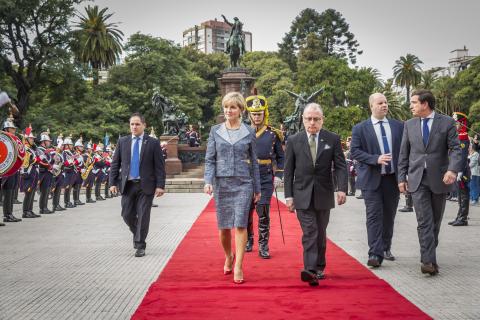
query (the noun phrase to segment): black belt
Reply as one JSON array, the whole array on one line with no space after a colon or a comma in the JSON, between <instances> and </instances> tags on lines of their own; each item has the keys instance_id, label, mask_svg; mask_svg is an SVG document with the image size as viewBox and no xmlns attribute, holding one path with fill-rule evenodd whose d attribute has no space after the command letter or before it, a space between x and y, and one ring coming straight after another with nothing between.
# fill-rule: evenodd
<instances>
[{"instance_id":1,"label":"black belt","mask_svg":"<svg viewBox=\"0 0 480 320\"><path fill-rule=\"evenodd\" d=\"M134 183L136 183L134 184L140 183L140 179L132 179L127 181Z\"/></svg>"},{"instance_id":2,"label":"black belt","mask_svg":"<svg viewBox=\"0 0 480 320\"><path fill-rule=\"evenodd\" d=\"M384 176L391 176L396 174L394 173L389 173L387 174L381 174L382 178Z\"/></svg>"}]
</instances>

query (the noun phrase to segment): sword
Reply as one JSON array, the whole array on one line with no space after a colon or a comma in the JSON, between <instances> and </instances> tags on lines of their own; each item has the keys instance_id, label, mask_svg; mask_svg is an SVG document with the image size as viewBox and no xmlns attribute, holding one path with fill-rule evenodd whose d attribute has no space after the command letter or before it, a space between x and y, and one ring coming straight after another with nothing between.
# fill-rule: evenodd
<instances>
[{"instance_id":1,"label":"sword","mask_svg":"<svg viewBox=\"0 0 480 320\"><path fill-rule=\"evenodd\" d=\"M282 237L283 243L285 246L285 243L283 227L280 211L279 204L278 195L276 186L274 186L276 200L278 213L279 217L280 224Z\"/></svg>"}]
</instances>

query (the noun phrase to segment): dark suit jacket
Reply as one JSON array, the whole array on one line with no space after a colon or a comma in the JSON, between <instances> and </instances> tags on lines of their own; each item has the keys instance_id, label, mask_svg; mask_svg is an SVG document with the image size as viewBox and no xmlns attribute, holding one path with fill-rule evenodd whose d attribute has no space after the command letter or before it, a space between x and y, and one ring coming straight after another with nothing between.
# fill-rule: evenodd
<instances>
[{"instance_id":1,"label":"dark suit jacket","mask_svg":"<svg viewBox=\"0 0 480 320\"><path fill-rule=\"evenodd\" d=\"M319 133L316 159L314 167L310 152L307 134L303 131L289 137L286 149L286 158L284 170L284 178L285 198L293 197L295 208L307 210L313 198L316 210L329 210L335 206L334 191L334 185L332 177L332 167L335 171L339 191L347 192L348 184L348 177L345 158L343 153L339 136L326 130L322 129Z\"/></svg>"},{"instance_id":2,"label":"dark suit jacket","mask_svg":"<svg viewBox=\"0 0 480 320\"><path fill-rule=\"evenodd\" d=\"M143 192L148 195L154 194L156 188L165 188L165 164L159 141L154 138L144 134L140 155L140 185ZM130 170L131 152L132 136L128 135L120 138L113 156L109 180L110 186L117 186L122 194L124 193Z\"/></svg>"},{"instance_id":3,"label":"dark suit jacket","mask_svg":"<svg viewBox=\"0 0 480 320\"><path fill-rule=\"evenodd\" d=\"M410 192L415 192L418 188L421 182L426 163L428 185L433 193L439 194L451 191L455 184L451 185L445 185L442 180L445 173L448 170L458 173L461 169L461 151L454 118L435 113L427 146L424 146L422 138L421 119L417 117L409 120L405 124L400 152L398 169L399 173L398 182L406 182L408 177L408 188Z\"/></svg>"},{"instance_id":4,"label":"dark suit jacket","mask_svg":"<svg viewBox=\"0 0 480 320\"><path fill-rule=\"evenodd\" d=\"M382 154L380 145L376 136L373 124L370 118L354 126L352 130L351 151L352 158L358 161L356 187L362 190L375 190L379 187L381 178L381 165L377 163L378 157ZM403 123L397 120L392 119L388 119L392 137L392 146L389 146L392 154L392 167L395 172L398 179L398 172L397 167L400 148L403 131Z\"/></svg>"}]
</instances>

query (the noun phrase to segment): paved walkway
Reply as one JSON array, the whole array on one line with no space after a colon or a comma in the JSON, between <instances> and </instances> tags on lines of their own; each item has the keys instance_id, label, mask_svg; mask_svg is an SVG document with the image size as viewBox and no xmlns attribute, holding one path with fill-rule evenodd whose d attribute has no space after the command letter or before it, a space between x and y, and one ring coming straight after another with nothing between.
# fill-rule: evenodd
<instances>
[{"instance_id":1,"label":"paved walkway","mask_svg":"<svg viewBox=\"0 0 480 320\"><path fill-rule=\"evenodd\" d=\"M72 209L62 213L0 227L0 319L128 319L139 304L150 284L156 279L177 246L210 198L202 194L168 194L156 201L161 207L152 209L151 227L147 247L147 257L134 259L130 235L120 216L120 197ZM399 213L397 217L393 251L397 258L395 262L385 262L383 268L373 271L435 319L480 319L480 251L478 247L480 236L480 207L473 208L469 227L451 227L445 223L453 218L456 208L454 203L449 202L440 237L438 253L441 272L437 277L422 276L419 269L419 247L416 232L416 221L413 213ZM364 208L362 201L349 196L347 204L333 211L328 231L330 238L362 263L366 263L367 255ZM273 252L282 248L272 248Z\"/></svg>"}]
</instances>

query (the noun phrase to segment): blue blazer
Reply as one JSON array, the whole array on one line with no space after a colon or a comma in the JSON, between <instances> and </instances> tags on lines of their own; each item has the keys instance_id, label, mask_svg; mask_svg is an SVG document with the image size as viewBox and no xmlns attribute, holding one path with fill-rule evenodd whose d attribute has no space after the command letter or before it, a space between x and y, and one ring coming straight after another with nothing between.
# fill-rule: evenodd
<instances>
[{"instance_id":1,"label":"blue blazer","mask_svg":"<svg viewBox=\"0 0 480 320\"><path fill-rule=\"evenodd\" d=\"M382 153L371 119L370 118L352 127L351 158L358 161L356 188L363 190L375 190L379 187L381 178L381 165L377 162L379 157ZM396 177L398 180L398 170L397 170L400 148L404 126L402 122L394 119L388 119L389 124L392 136L392 146L390 146L392 155L392 167L395 171Z\"/></svg>"},{"instance_id":2,"label":"blue blazer","mask_svg":"<svg viewBox=\"0 0 480 320\"><path fill-rule=\"evenodd\" d=\"M250 127L242 123L240 129L240 139L233 144L230 143L225 123L223 123L212 127L209 135L205 159L205 170L204 179L206 184L214 184L215 177L252 177L254 184L254 193L260 193L260 182L259 167L256 152L256 140L255 131Z\"/></svg>"}]
</instances>

